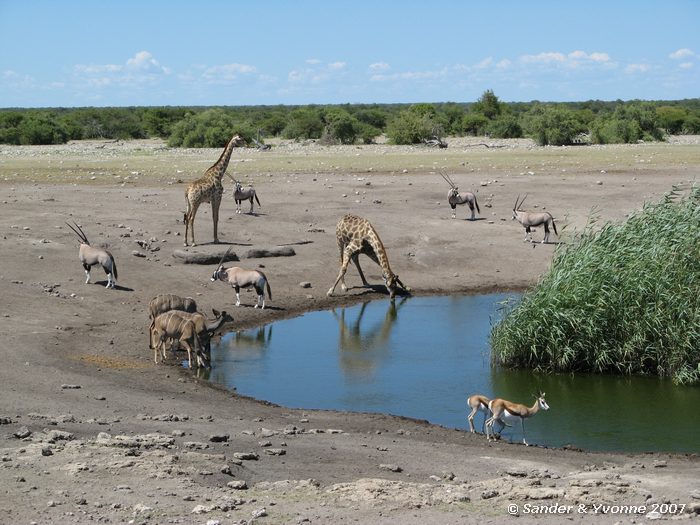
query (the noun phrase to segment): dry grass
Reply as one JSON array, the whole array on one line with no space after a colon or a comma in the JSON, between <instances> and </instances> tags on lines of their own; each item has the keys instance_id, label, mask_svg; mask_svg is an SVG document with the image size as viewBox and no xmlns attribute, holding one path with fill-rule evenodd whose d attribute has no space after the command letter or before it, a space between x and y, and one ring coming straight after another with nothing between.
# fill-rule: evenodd
<instances>
[{"instance_id":1,"label":"dry grass","mask_svg":"<svg viewBox=\"0 0 700 525\"><path fill-rule=\"evenodd\" d=\"M275 140L272 150L264 152L253 149L238 149L234 151L228 170L230 174L243 178L271 174L368 174L373 173L396 174L422 174L444 170L453 174L476 173L488 178L505 174L532 173L573 173L588 172L613 174L634 169L659 169L665 166L692 167L700 165L700 150L697 136L671 143L565 147L538 147L528 140L492 140L485 138L450 138L450 147L442 150L420 146L392 146L383 144L354 146L323 146L316 143L298 143ZM187 182L203 173L220 155L220 149L171 149L158 139L124 142L81 141L59 146L0 146L0 182L17 183L135 184L147 186Z\"/></svg>"}]
</instances>

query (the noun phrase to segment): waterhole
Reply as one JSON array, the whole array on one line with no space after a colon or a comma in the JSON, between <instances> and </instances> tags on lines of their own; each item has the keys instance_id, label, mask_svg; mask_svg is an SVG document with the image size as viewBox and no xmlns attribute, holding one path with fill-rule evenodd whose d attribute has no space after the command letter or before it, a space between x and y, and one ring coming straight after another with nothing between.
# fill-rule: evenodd
<instances>
[{"instance_id":1,"label":"waterhole","mask_svg":"<svg viewBox=\"0 0 700 525\"><path fill-rule=\"evenodd\" d=\"M500 303L514 294L489 294L472 296L421 297L367 302L346 308L308 313L299 317L225 335L218 344L212 346L210 380L246 395L292 408L323 409L385 413L422 419L448 427L468 430L466 398L475 392L532 406L536 390L544 390L550 409L524 421L528 443L557 447L569 445L589 450L700 452L700 419L694 415L700 403L699 388L677 386L656 378L589 375L541 374L523 370L505 370L491 366L488 336L492 323L498 319ZM520 425L503 430L503 440L522 441ZM478 414L474 424L480 432L484 418Z\"/></svg>"}]
</instances>

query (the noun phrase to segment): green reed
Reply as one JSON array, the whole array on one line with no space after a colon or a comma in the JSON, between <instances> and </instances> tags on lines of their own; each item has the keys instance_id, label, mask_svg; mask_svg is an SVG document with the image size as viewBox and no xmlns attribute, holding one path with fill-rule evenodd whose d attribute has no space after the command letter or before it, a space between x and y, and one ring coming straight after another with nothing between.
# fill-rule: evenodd
<instances>
[{"instance_id":1,"label":"green reed","mask_svg":"<svg viewBox=\"0 0 700 525\"><path fill-rule=\"evenodd\" d=\"M533 290L525 294L517 305L506 305L502 321L493 327L490 335L493 363L514 368L530 368L551 372L592 372L655 375L672 378L677 384L700 384L700 188L694 186L682 197L675 188L658 203L648 203L622 224L608 223L599 228L593 219L573 242L559 247L550 268Z\"/></svg>"}]
</instances>

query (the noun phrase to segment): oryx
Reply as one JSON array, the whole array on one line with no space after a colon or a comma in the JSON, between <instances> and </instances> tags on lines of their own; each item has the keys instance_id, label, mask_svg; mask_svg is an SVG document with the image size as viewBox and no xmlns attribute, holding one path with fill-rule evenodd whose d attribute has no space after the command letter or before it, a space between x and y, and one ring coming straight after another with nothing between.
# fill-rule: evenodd
<instances>
[{"instance_id":1,"label":"oryx","mask_svg":"<svg viewBox=\"0 0 700 525\"><path fill-rule=\"evenodd\" d=\"M228 176L234 181L234 191L233 195L236 205L236 213L238 214L242 213L241 206L242 201L249 200L250 202L250 209L249 213L253 214L253 200L255 200L260 208L261 206L260 202L257 196L256 190L250 186L244 190L242 184L231 176Z\"/></svg>"},{"instance_id":2,"label":"oryx","mask_svg":"<svg viewBox=\"0 0 700 525\"><path fill-rule=\"evenodd\" d=\"M92 266L99 264L103 269L107 275L108 280L105 288L114 288L117 277L117 267L113 256L109 251L91 246L83 230L74 221L74 226L66 222L67 225L73 230L80 240L79 255L79 259L83 266L86 276L86 285L90 280L90 271Z\"/></svg>"},{"instance_id":3,"label":"oryx","mask_svg":"<svg viewBox=\"0 0 700 525\"><path fill-rule=\"evenodd\" d=\"M236 306L240 306L240 288L254 287L257 295L257 301L255 307L261 306L263 310L265 306L265 300L264 291L267 287L268 298L271 299L271 291L269 283L264 273L258 270L249 270L238 267L225 268L222 263L232 248L229 248L221 260L211 277L211 281L215 281L219 280L230 283L235 290L236 298Z\"/></svg>"},{"instance_id":4,"label":"oryx","mask_svg":"<svg viewBox=\"0 0 700 525\"><path fill-rule=\"evenodd\" d=\"M441 172L442 177L451 187L447 194L447 200L452 209L452 218L456 219L456 205L467 204L471 211L470 221L475 219L475 208L480 213L478 202L475 194L471 192L459 192L458 188L452 179L446 174Z\"/></svg>"},{"instance_id":5,"label":"oryx","mask_svg":"<svg viewBox=\"0 0 700 525\"><path fill-rule=\"evenodd\" d=\"M549 238L550 230L550 226L554 231L554 233L558 235L553 216L548 212L535 212L519 210L527 195L518 202L520 196L517 197L512 212L512 220L516 220L522 224L525 228L526 234L524 241L532 242L531 233L531 227L543 226L545 231L542 243L547 243Z\"/></svg>"}]
</instances>

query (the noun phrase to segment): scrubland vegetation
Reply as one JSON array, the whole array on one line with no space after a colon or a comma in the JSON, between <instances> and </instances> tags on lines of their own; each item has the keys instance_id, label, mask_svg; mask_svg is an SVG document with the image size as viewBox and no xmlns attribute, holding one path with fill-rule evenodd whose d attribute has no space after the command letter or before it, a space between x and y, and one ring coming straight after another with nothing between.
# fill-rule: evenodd
<instances>
[{"instance_id":1,"label":"scrubland vegetation","mask_svg":"<svg viewBox=\"0 0 700 525\"><path fill-rule=\"evenodd\" d=\"M539 145L564 145L578 143L632 143L642 140L662 140L666 134L700 134L700 99L673 101L592 101L569 103L504 103L489 89L473 103L363 104L288 106L164 107L0 109L0 143L19 145L60 144L70 140L164 138L171 147L223 147L234 131L251 141L255 138L264 142L265 137L280 137L288 139L316 139L328 144L370 143L383 134L394 144L416 144L427 139L466 135L511 138L532 137Z\"/></svg>"}]
</instances>

